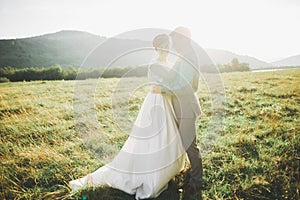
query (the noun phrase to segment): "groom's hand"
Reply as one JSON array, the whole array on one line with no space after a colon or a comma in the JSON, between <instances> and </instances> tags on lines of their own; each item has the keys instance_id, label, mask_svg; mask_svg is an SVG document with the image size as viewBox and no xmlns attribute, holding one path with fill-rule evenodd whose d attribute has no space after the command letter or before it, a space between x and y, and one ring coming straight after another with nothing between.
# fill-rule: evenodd
<instances>
[{"instance_id":1,"label":"groom's hand","mask_svg":"<svg viewBox=\"0 0 300 200\"><path fill-rule=\"evenodd\" d=\"M154 94L160 94L161 92L161 87L156 85L153 85L152 88L151 92Z\"/></svg>"}]
</instances>

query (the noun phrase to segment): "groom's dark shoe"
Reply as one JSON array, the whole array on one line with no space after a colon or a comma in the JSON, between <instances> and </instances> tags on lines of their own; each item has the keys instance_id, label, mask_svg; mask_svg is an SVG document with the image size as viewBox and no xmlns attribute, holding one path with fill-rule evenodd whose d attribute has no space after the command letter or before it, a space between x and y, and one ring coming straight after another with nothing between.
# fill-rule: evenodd
<instances>
[{"instance_id":1,"label":"groom's dark shoe","mask_svg":"<svg viewBox=\"0 0 300 200\"><path fill-rule=\"evenodd\" d=\"M186 185L183 189L184 200L185 199L194 199L201 200L202 198L202 184L190 183Z\"/></svg>"}]
</instances>

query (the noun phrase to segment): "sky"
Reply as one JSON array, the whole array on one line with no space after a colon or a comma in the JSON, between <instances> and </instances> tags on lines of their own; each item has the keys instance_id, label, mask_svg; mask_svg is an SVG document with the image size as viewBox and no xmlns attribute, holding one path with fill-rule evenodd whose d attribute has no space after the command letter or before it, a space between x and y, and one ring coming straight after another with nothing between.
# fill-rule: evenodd
<instances>
[{"instance_id":1,"label":"sky","mask_svg":"<svg viewBox=\"0 0 300 200\"><path fill-rule=\"evenodd\" d=\"M23 38L66 30L75 30L84 31L103 36L112 37L121 33L141 28L159 28L172 30L178 26L184 26L189 27L192 33L192 37L201 47L227 50L238 54L252 56L267 62L275 61L286 57L300 54L300 0L177 0L73 0L0 0L0 39Z\"/></svg>"}]
</instances>

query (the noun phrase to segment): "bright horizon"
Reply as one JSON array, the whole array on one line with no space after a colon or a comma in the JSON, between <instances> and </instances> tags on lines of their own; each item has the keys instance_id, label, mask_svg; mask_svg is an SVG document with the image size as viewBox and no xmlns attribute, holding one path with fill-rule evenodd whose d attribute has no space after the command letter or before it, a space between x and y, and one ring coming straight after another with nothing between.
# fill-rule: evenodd
<instances>
[{"instance_id":1,"label":"bright horizon","mask_svg":"<svg viewBox=\"0 0 300 200\"><path fill-rule=\"evenodd\" d=\"M136 0L123 1L109 0L91 1L69 0L53 0L49 1L29 0L0 0L0 39L9 39L29 37L66 30L74 30L83 31L102 36L111 37L127 31L143 28L159 28L172 30L178 26L185 26L191 29L193 39L204 48L223 49L239 54L251 56L267 62L277 61L283 58L300 54L299 36L300 32L299 24L300 14L300 1L294 0L246 0L242 1L234 0L207 0L191 1L187 0L184 4L179 1L162 1L156 0L144 2Z\"/></svg>"}]
</instances>

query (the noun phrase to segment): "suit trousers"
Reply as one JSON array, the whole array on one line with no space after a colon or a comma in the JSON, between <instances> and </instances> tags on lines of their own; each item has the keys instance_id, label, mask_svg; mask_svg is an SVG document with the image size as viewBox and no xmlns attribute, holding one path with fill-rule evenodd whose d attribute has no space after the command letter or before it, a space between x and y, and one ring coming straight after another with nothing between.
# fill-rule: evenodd
<instances>
[{"instance_id":1,"label":"suit trousers","mask_svg":"<svg viewBox=\"0 0 300 200\"><path fill-rule=\"evenodd\" d=\"M192 93L188 95L182 95L172 96L172 104L174 109L174 113L176 118L183 146L188 156L191 166L191 171L190 175L191 175L190 183L193 184L193 183L198 184L201 186L202 182L203 171L202 162L202 158L199 150L197 146L196 129L196 124L195 124L197 117L201 114L201 110L200 106L199 101L196 95Z\"/></svg>"},{"instance_id":2,"label":"suit trousers","mask_svg":"<svg viewBox=\"0 0 300 200\"><path fill-rule=\"evenodd\" d=\"M182 142L183 145L186 150L191 166L191 171L190 175L191 175L190 183L193 184L197 184L202 185L202 178L203 174L202 159L199 149L197 146L196 132L196 128L195 121L196 123L196 118L178 118L177 121L178 122L179 130Z\"/></svg>"}]
</instances>

